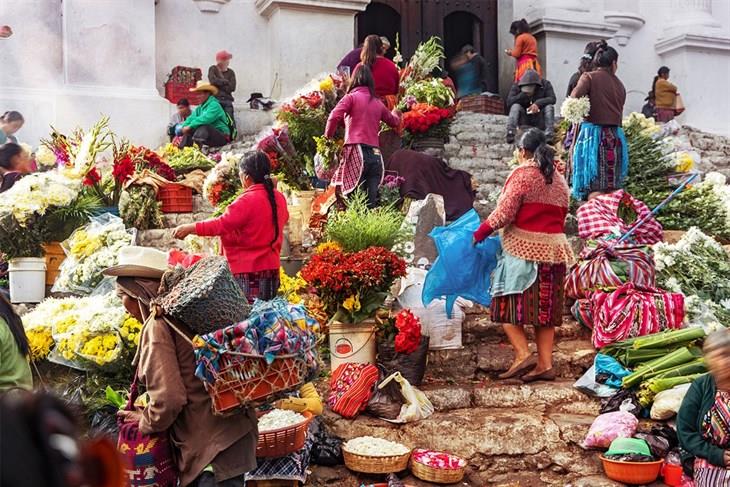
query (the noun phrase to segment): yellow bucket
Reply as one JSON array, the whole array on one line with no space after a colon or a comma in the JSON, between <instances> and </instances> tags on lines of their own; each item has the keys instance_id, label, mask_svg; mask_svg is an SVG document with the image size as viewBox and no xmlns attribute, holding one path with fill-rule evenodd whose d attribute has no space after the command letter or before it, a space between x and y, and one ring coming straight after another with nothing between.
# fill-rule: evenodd
<instances>
[{"instance_id":1,"label":"yellow bucket","mask_svg":"<svg viewBox=\"0 0 730 487\"><path fill-rule=\"evenodd\" d=\"M369 321L358 324L352 324L332 323L329 328L329 337L331 364L331 370L334 371L343 363L355 363L374 364L376 357L376 327L374 322Z\"/></svg>"}]
</instances>

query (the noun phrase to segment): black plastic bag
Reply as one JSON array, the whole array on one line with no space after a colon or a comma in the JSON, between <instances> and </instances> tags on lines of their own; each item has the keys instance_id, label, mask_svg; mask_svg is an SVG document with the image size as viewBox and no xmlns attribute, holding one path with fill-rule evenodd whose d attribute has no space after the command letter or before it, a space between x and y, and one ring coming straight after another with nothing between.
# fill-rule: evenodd
<instances>
[{"instance_id":1,"label":"black plastic bag","mask_svg":"<svg viewBox=\"0 0 730 487\"><path fill-rule=\"evenodd\" d=\"M102 408L94 412L91 416L89 435L91 437L95 437L104 436L112 439L116 441L119 431L118 420L116 414L118 410L116 407L110 405Z\"/></svg>"},{"instance_id":2,"label":"black plastic bag","mask_svg":"<svg viewBox=\"0 0 730 487\"><path fill-rule=\"evenodd\" d=\"M656 461L655 457L651 456L644 455L638 454L623 454L619 455L605 455L606 459L618 462L651 462Z\"/></svg>"},{"instance_id":3,"label":"black plastic bag","mask_svg":"<svg viewBox=\"0 0 730 487\"><path fill-rule=\"evenodd\" d=\"M329 433L320 417L316 417L310 425L310 433L314 436L314 441L311 452L311 463L323 466L335 466L343 464L342 445L342 439Z\"/></svg>"},{"instance_id":4,"label":"black plastic bag","mask_svg":"<svg viewBox=\"0 0 730 487\"><path fill-rule=\"evenodd\" d=\"M417 386L421 385L426 369L428 355L429 341L429 337L422 336L421 341L417 349L410 354L401 354L396 352L394 344L388 343L389 344L382 343L378 344L378 353L377 362L385 371L385 377L389 376L397 371L413 386Z\"/></svg>"},{"instance_id":5,"label":"black plastic bag","mask_svg":"<svg viewBox=\"0 0 730 487\"><path fill-rule=\"evenodd\" d=\"M644 439L648 445L653 456L657 458L664 458L670 449L670 444L668 439L663 436L643 433L635 433L634 438Z\"/></svg>"},{"instance_id":6,"label":"black plastic bag","mask_svg":"<svg viewBox=\"0 0 730 487\"><path fill-rule=\"evenodd\" d=\"M640 416L642 408L634 391L630 390L620 390L611 397L601 400L601 405L600 414L604 414L621 410L621 406L627 399L634 407L627 411L638 418Z\"/></svg>"},{"instance_id":7,"label":"black plastic bag","mask_svg":"<svg viewBox=\"0 0 730 487\"><path fill-rule=\"evenodd\" d=\"M382 419L395 420L399 415L405 400L397 383L393 381L380 390L376 384L370 400L367 405L366 412L371 415ZM378 384L390 375L380 363L378 366L380 373Z\"/></svg>"}]
</instances>

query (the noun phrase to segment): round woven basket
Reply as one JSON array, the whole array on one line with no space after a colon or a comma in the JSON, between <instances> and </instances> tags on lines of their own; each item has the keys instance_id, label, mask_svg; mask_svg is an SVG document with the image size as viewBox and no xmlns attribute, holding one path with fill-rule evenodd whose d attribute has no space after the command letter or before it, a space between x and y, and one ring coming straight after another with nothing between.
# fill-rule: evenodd
<instances>
[{"instance_id":1,"label":"round woven basket","mask_svg":"<svg viewBox=\"0 0 730 487\"><path fill-rule=\"evenodd\" d=\"M410 451L404 455L384 457L366 456L353 453L343 449L344 462L347 468L356 472L374 474L383 474L399 472L403 471L407 469L410 456Z\"/></svg>"},{"instance_id":2,"label":"round woven basket","mask_svg":"<svg viewBox=\"0 0 730 487\"><path fill-rule=\"evenodd\" d=\"M262 432L259 433L256 456L259 458L277 458L285 456L297 451L303 448L306 438L309 425L313 418L312 412L306 411L301 413L306 419L300 423L279 429Z\"/></svg>"},{"instance_id":3,"label":"round woven basket","mask_svg":"<svg viewBox=\"0 0 730 487\"><path fill-rule=\"evenodd\" d=\"M438 469L413 460L411 460L410 465L411 471L413 475L422 480L429 482L443 484L450 484L459 482L464 478L466 466L455 469Z\"/></svg>"}]
</instances>

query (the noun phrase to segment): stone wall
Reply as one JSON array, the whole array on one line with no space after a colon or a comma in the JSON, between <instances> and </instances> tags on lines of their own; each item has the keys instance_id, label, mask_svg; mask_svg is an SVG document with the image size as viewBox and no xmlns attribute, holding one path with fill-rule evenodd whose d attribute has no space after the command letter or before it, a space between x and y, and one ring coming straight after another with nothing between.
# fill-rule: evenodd
<instances>
[{"instance_id":1,"label":"stone wall","mask_svg":"<svg viewBox=\"0 0 730 487\"><path fill-rule=\"evenodd\" d=\"M706 133L692 127L684 127L680 135L684 135L688 137L690 142L693 147L700 155L702 159L701 166L701 170L705 172L716 171L721 172L730 179L730 137Z\"/></svg>"}]
</instances>

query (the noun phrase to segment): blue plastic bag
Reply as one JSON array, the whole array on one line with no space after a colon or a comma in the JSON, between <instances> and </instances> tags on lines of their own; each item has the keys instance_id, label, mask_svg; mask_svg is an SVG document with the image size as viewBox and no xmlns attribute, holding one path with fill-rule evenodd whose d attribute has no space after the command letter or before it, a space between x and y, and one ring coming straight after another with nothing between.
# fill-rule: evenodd
<instances>
[{"instance_id":1,"label":"blue plastic bag","mask_svg":"<svg viewBox=\"0 0 730 487\"><path fill-rule=\"evenodd\" d=\"M617 389L622 388L622 379L626 376L630 375L632 372L625 368L615 359L607 355L600 353L596 355L594 364L596 375L603 374L607 375L608 377L604 384Z\"/></svg>"},{"instance_id":2,"label":"blue plastic bag","mask_svg":"<svg viewBox=\"0 0 730 487\"><path fill-rule=\"evenodd\" d=\"M476 210L472 209L448 226L434 228L430 234L434 240L439 255L425 277L422 295L422 300L425 307L435 299L445 298L447 315L450 319L456 298L461 297L486 306L491 303L490 286L490 276L497 264L497 254L501 247L500 237L491 237L475 247L472 243L473 234L481 224Z\"/></svg>"}]
</instances>

